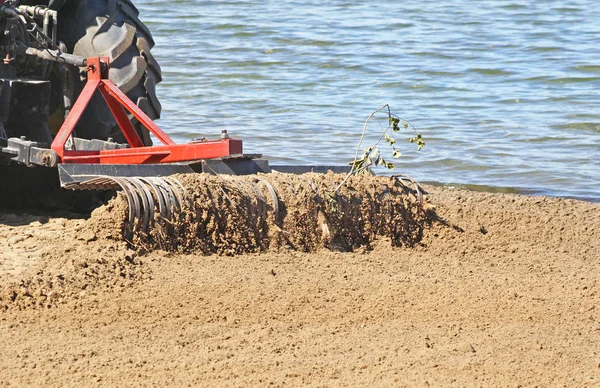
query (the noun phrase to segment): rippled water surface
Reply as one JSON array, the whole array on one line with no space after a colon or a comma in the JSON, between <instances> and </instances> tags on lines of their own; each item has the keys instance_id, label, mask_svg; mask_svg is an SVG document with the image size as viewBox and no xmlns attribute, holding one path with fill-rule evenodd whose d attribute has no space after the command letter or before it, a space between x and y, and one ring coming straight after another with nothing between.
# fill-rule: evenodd
<instances>
[{"instance_id":1,"label":"rippled water surface","mask_svg":"<svg viewBox=\"0 0 600 388\"><path fill-rule=\"evenodd\" d=\"M169 1L139 0L136 4L157 41L154 53L162 66L164 78L158 90L164 109L160 125L180 142L200 136L216 136L223 128L244 139L245 152L261 153L280 163L342 164L352 160L364 121L372 111L387 103L397 115L414 123L428 143L421 152L407 142L410 132L396 137L403 155L396 169L418 180L514 188L524 192L600 201L600 9L595 1L505 1L501 0L422 2L379 1ZM381 128L374 122L365 144L374 143Z\"/></svg>"}]
</instances>

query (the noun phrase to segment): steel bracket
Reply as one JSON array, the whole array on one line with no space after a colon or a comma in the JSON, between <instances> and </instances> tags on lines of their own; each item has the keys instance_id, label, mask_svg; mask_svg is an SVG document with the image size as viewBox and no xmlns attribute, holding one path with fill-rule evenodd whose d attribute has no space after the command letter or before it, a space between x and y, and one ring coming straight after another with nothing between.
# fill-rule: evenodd
<instances>
[{"instance_id":1,"label":"steel bracket","mask_svg":"<svg viewBox=\"0 0 600 388\"><path fill-rule=\"evenodd\" d=\"M0 154L3 154L4 158L12 161L24 164L28 166L37 165L49 167L55 167L58 163L58 157L55 152L48 148L47 144L28 140L20 138L10 138L5 140L6 144L1 146L0 147Z\"/></svg>"}]
</instances>

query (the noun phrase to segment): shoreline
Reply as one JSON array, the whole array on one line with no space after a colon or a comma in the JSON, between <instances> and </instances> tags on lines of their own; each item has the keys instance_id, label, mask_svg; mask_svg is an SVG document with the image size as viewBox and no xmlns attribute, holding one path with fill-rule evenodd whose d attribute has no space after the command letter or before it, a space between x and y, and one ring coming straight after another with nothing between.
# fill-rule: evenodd
<instances>
[{"instance_id":1,"label":"shoreline","mask_svg":"<svg viewBox=\"0 0 600 388\"><path fill-rule=\"evenodd\" d=\"M422 184L434 187L444 188L451 190L461 190L485 193L498 194L512 194L533 197L545 197L561 199L569 199L593 203L600 203L600 196L590 196L586 195L576 196L567 194L566 195L560 195L561 191L555 190L547 190L527 188L483 185L484 184L464 183L441 182L425 181Z\"/></svg>"}]
</instances>

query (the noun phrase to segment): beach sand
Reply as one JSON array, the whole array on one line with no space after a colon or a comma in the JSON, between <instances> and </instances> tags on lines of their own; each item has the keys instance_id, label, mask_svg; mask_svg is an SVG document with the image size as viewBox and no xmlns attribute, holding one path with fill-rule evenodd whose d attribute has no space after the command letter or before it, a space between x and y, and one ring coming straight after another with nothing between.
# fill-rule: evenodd
<instances>
[{"instance_id":1,"label":"beach sand","mask_svg":"<svg viewBox=\"0 0 600 388\"><path fill-rule=\"evenodd\" d=\"M435 206L435 216L424 230L421 241L413 246L394 247L386 238L374 242L371 248L344 252L321 249L310 254L287 249L230 256L134 251L118 240L90 228L89 221L66 214L0 214L0 386L299 386L600 386L600 205L567 199L472 192L427 186L430 203Z\"/></svg>"}]
</instances>

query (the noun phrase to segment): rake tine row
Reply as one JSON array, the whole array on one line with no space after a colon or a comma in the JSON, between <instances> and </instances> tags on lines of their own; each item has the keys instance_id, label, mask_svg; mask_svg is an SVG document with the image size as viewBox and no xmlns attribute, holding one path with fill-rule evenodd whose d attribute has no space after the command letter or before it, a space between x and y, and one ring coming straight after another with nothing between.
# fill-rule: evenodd
<instances>
[{"instance_id":1,"label":"rake tine row","mask_svg":"<svg viewBox=\"0 0 600 388\"><path fill-rule=\"evenodd\" d=\"M89 190L121 190L126 196L128 207L128 224L129 234L135 230L148 233L154 224L156 209L163 220L173 221L174 217L182 210L184 206L188 206L190 200L183 185L176 178L142 177L119 177L99 176L86 181L66 186L66 188Z\"/></svg>"},{"instance_id":2,"label":"rake tine row","mask_svg":"<svg viewBox=\"0 0 600 388\"><path fill-rule=\"evenodd\" d=\"M156 220L163 220L172 226L182 212L188 209L193 209L194 203L185 186L177 179L173 177L121 177L97 176L85 181L68 185L67 188L97 190L121 190L127 200L128 207L126 224L124 233L126 238L131 238L136 233L149 234L154 226ZM266 178L254 175L245 180L227 176L222 176L219 187L224 197L230 203L232 200L227 193L236 188L244 195L254 197L251 211L261 218L266 218L271 208L274 224L281 225L285 210L277 192L278 184L289 185L293 197L298 194L294 185L289 182L281 182L275 181L275 186ZM322 182L318 185L314 180L303 178L304 183L314 194L314 199L319 207L318 212L323 212L329 201L333 201L332 205L342 210L341 214L345 214L344 207L349 206L337 192L327 187L322 187ZM404 187L412 186L414 195L421 204L423 200L423 191L417 182L405 175L395 175L390 178ZM387 185L381 184L381 198L385 202L381 210L389 214L392 210L391 197L392 193ZM210 194L212 185L206 185L206 189L213 206L217 206L214 197ZM329 192L334 193L336 197L326 198L322 196ZM165 225L159 224L159 229Z\"/></svg>"}]
</instances>

